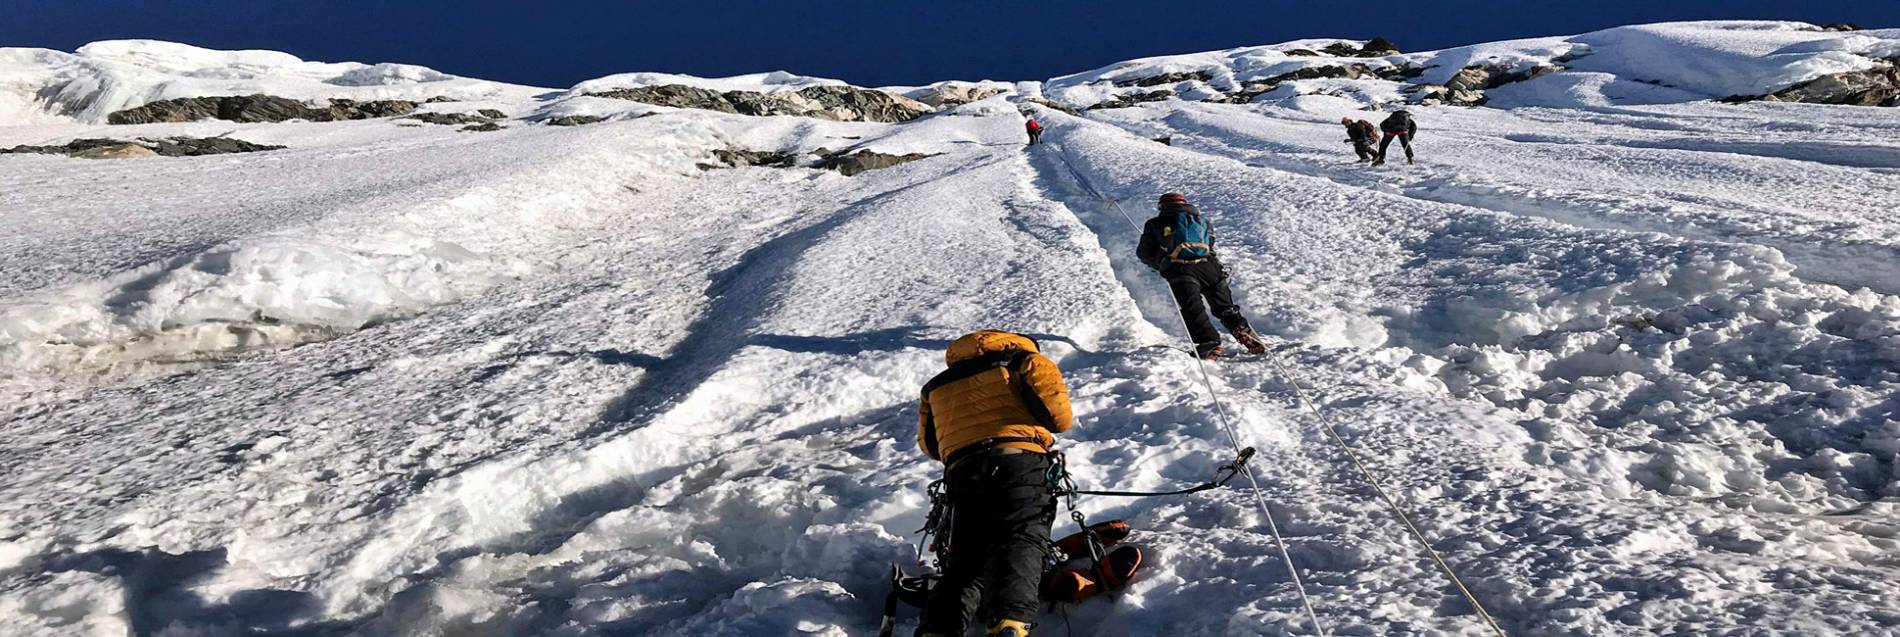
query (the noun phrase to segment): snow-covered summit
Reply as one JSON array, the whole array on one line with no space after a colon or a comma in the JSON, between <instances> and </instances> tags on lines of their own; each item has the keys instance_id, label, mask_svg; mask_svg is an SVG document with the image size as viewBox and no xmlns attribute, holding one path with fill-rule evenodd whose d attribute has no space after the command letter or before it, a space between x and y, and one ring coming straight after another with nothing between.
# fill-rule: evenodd
<instances>
[{"instance_id":1,"label":"snow-covered summit","mask_svg":"<svg viewBox=\"0 0 1900 637\"><path fill-rule=\"evenodd\" d=\"M71 121L98 123L113 112L171 98L260 94L307 100L342 98L361 100L404 99L418 101L439 97L462 100L521 98L547 90L456 76L415 65L311 62L283 52L254 50L219 51L177 43L148 40L117 40L91 43L71 53L31 48L0 48L0 123Z\"/></svg>"},{"instance_id":2,"label":"snow-covered summit","mask_svg":"<svg viewBox=\"0 0 1900 637\"><path fill-rule=\"evenodd\" d=\"M617 74L580 82L568 91L573 94L585 94L654 86L679 85L716 91L742 91L764 93L794 92L816 86L846 86L845 81L798 75L784 71L775 71L716 78L710 78L679 74L643 72Z\"/></svg>"}]
</instances>

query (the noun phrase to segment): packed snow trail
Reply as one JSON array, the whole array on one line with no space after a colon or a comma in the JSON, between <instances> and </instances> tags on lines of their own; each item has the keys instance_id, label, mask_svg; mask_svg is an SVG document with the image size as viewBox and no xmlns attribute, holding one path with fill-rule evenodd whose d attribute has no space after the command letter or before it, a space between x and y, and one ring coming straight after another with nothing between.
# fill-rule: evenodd
<instances>
[{"instance_id":1,"label":"packed snow trail","mask_svg":"<svg viewBox=\"0 0 1900 637\"><path fill-rule=\"evenodd\" d=\"M1113 208L1122 221L1127 224L1123 232L1128 237L1139 237L1140 224L1131 217L1116 199L1104 194L1084 176L1074 168L1074 162L1069 160L1065 147L1056 145L1043 152L1047 157L1074 181L1074 186L1087 193L1093 200L1090 207L1097 209ZM1466 601L1477 610L1478 616L1495 632L1503 632L1471 595L1465 586L1431 548L1429 542L1406 518L1404 513L1378 485L1378 481L1369 474L1363 464L1353 457L1348 447L1342 446L1341 449L1362 474L1354 478L1372 480L1369 483L1391 509L1422 544L1425 550L1451 578L1457 590L1466 596ZM1195 361L1208 391L1208 400L1220 421L1226 423L1227 417L1221 404L1219 395L1209 374L1205 362ZM1326 634L1325 625L1313 612L1306 592L1296 572L1293 580L1302 602L1309 614L1311 630L1316 634ZM1311 403L1303 404L1318 418L1322 427L1330 430L1330 425ZM1269 519L1268 527L1278 543L1280 534L1274 522ZM1175 317L1174 323L1180 323L1178 308L1172 306L1166 310L1170 316ZM1296 384L1290 386L1296 396L1304 402L1304 396ZM1228 435L1237 447L1241 444L1234 436L1229 424L1223 424L1229 428ZM1285 559L1289 568L1297 568L1289 554ZM1259 487L1250 471L1249 478L1257 494ZM1148 272L1134 272L1132 276L1147 276L1154 278ZM1334 434L1334 441L1342 445L1347 443ZM1053 114L1044 111L1040 116L1053 119ZM1073 123L1065 121L1068 131L1073 132ZM1278 368L1283 377L1292 378L1285 375L1284 368ZM1243 362L1246 358L1235 359ZM1132 273L1124 273L1125 278ZM1263 501L1261 505L1264 511L1265 505Z\"/></svg>"},{"instance_id":2,"label":"packed snow trail","mask_svg":"<svg viewBox=\"0 0 1900 637\"><path fill-rule=\"evenodd\" d=\"M1238 468L1246 477L1254 500L1279 551L1312 630L1322 636L1328 634L1324 624L1319 620L1298 570L1287 548L1284 537L1272 515L1271 509L1261 495L1261 488L1252 466L1242 465ZM1220 424L1238 458L1244 458L1249 447L1242 442L1236 433L1232 421L1209 372L1207 362L1196 352L1196 369L1205 387L1207 400L1214 408ZM1072 164L1062 157L1061 146L1055 146L1054 156L1081 187L1100 201L1114 206L1128 223L1131 231L1139 235L1141 227L1120 205L1118 201L1106 197L1075 170ZM1184 319L1183 329L1189 328ZM1181 310L1177 302L1177 311ZM1043 132L1039 127L1037 133Z\"/></svg>"},{"instance_id":3,"label":"packed snow trail","mask_svg":"<svg viewBox=\"0 0 1900 637\"><path fill-rule=\"evenodd\" d=\"M1328 437L1359 472L1366 482L1410 533L1470 605L1485 625L1501 637L1505 632L1443 558L1384 487L1381 480L1370 472L1332 425L1296 383L1290 385L1301 405L1316 418ZM1237 452L1241 452L1242 444L1233 431L1232 425L1216 391L1205 360L1197 356L1196 364L1208 391L1208 396ZM1100 191L1074 171L1072 164L1065 159L1061 162L1083 187L1099 199L1112 205L1128 223L1131 231L1139 235L1142 231L1141 225L1133 219L1119 201L1101 196ZM1288 556L1287 564L1315 631L1323 635L1326 631L1314 614L1303 585L1298 578L1297 569ZM1270 531L1285 555L1284 541L1264 502L1260 501L1263 514L1267 516ZM1250 467L1242 467L1258 500L1259 486ZM1282 377L1291 378L1291 374L1275 358L1268 358Z\"/></svg>"}]
</instances>

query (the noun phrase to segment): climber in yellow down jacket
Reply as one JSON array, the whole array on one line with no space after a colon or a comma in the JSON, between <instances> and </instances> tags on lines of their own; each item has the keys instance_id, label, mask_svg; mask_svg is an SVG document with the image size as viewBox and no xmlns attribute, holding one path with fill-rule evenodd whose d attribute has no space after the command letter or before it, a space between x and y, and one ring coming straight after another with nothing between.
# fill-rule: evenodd
<instances>
[{"instance_id":1,"label":"climber in yellow down jacket","mask_svg":"<svg viewBox=\"0 0 1900 637\"><path fill-rule=\"evenodd\" d=\"M948 369L924 385L919 410L919 445L930 458L945 462L945 484L953 512L950 536L939 540L951 547L941 581L932 589L917 636L961 636L981 608L990 609L988 636L1025 637L1040 609L1039 586L1057 505L1047 478L1055 434L1071 429L1073 417L1067 390L1056 364L1040 354L1036 341L1022 335L988 330L971 333L953 341L946 354Z\"/></svg>"}]
</instances>

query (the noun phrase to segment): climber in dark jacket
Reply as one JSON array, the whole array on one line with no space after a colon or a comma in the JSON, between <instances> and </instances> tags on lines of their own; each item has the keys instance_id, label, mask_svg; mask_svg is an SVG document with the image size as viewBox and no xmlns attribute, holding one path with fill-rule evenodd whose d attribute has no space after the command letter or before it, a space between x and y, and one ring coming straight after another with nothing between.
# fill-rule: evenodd
<instances>
[{"instance_id":1,"label":"climber in dark jacket","mask_svg":"<svg viewBox=\"0 0 1900 637\"><path fill-rule=\"evenodd\" d=\"M1418 128L1416 123L1408 112L1401 110L1393 113L1380 124L1380 129L1384 136L1380 144L1377 158L1373 163L1374 167L1385 164L1387 150L1395 137L1399 139L1405 152L1408 164L1415 163L1411 140L1415 137Z\"/></svg>"},{"instance_id":2,"label":"climber in dark jacket","mask_svg":"<svg viewBox=\"0 0 1900 637\"><path fill-rule=\"evenodd\" d=\"M1380 136L1377 127L1365 120L1354 120L1350 117L1343 117L1341 122L1346 128L1348 136L1348 141L1352 144L1360 162L1371 161L1377 157L1374 147Z\"/></svg>"},{"instance_id":3,"label":"climber in dark jacket","mask_svg":"<svg viewBox=\"0 0 1900 637\"><path fill-rule=\"evenodd\" d=\"M1221 354L1221 337L1208 317L1208 309L1246 349L1255 354L1264 353L1265 347L1233 300L1226 272L1215 254L1213 231L1195 208L1179 193L1166 193L1159 199L1157 215L1146 223L1137 248L1137 258L1167 279L1199 357L1216 360Z\"/></svg>"}]
</instances>

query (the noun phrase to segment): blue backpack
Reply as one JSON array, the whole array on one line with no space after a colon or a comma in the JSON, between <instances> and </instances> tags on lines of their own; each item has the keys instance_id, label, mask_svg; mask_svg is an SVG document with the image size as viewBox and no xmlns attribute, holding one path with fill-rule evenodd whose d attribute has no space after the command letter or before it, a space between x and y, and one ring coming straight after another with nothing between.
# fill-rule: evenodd
<instances>
[{"instance_id":1,"label":"blue backpack","mask_svg":"<svg viewBox=\"0 0 1900 637\"><path fill-rule=\"evenodd\" d=\"M1197 210L1175 210L1168 226L1162 227L1161 246L1169 259L1177 261L1204 259L1212 256L1212 246L1209 236L1210 232L1207 224Z\"/></svg>"}]
</instances>

